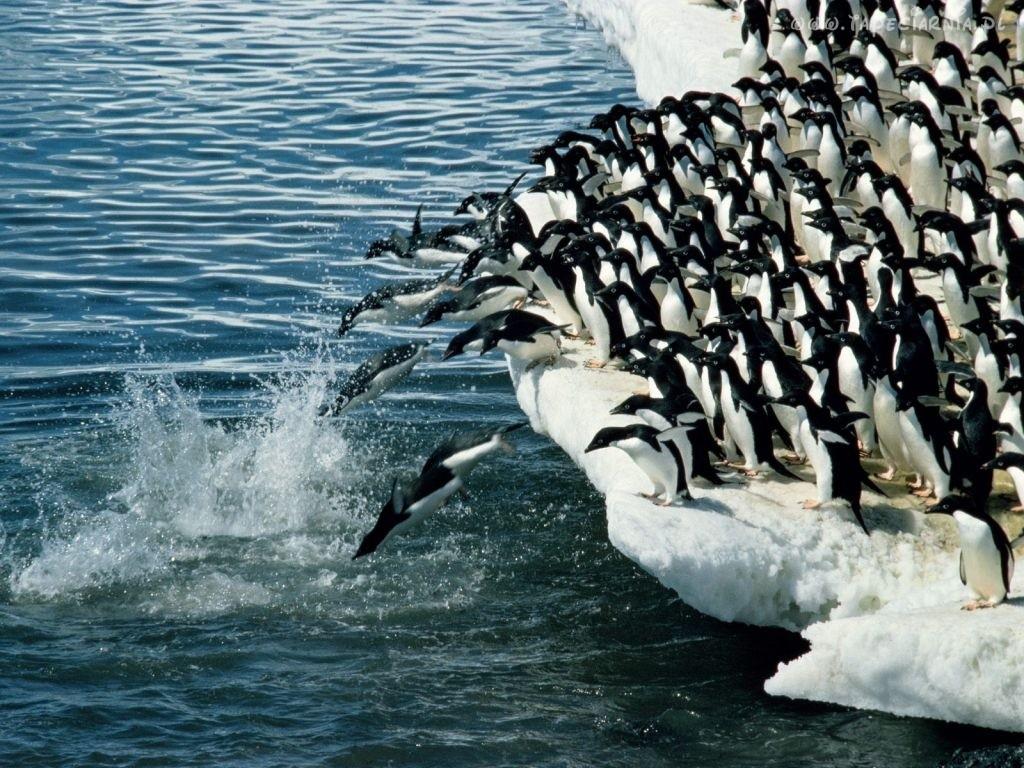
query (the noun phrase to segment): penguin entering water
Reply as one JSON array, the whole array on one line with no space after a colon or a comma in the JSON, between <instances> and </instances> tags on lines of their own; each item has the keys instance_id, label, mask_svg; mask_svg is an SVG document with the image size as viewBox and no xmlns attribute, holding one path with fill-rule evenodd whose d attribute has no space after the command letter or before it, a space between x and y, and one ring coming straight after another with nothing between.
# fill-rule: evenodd
<instances>
[{"instance_id":1,"label":"penguin entering water","mask_svg":"<svg viewBox=\"0 0 1024 768\"><path fill-rule=\"evenodd\" d=\"M338 416L352 408L375 399L407 377L413 368L426 354L428 343L410 343L392 347L372 355L355 370L341 386L334 402L321 410L320 415Z\"/></svg>"},{"instance_id":2,"label":"penguin entering water","mask_svg":"<svg viewBox=\"0 0 1024 768\"><path fill-rule=\"evenodd\" d=\"M985 512L976 509L972 501L964 496L955 495L947 497L926 511L930 514L946 514L952 516L956 523L959 532L961 547L959 572L961 580L977 597L963 606L964 611L993 607L1004 601L1009 592L1014 568L1014 557L1010 541L1001 526Z\"/></svg>"},{"instance_id":3,"label":"penguin entering water","mask_svg":"<svg viewBox=\"0 0 1024 768\"><path fill-rule=\"evenodd\" d=\"M527 297L528 291L516 279L509 275L486 275L465 283L453 297L439 299L430 305L420 324L423 327L441 321L475 321L522 301Z\"/></svg>"},{"instance_id":4,"label":"penguin entering water","mask_svg":"<svg viewBox=\"0 0 1024 768\"><path fill-rule=\"evenodd\" d=\"M410 319L442 294L452 290L450 282L451 274L447 272L436 278L420 279L386 284L372 291L344 312L337 332L339 336L344 336L356 323L365 322L395 323Z\"/></svg>"},{"instance_id":5,"label":"penguin entering water","mask_svg":"<svg viewBox=\"0 0 1024 768\"><path fill-rule=\"evenodd\" d=\"M515 448L505 440L505 435L524 426L526 422L519 422L496 429L455 434L433 452L425 463L418 477L410 482L394 481L390 497L384 505L374 526L361 542L352 559L357 559L375 551L391 537L407 533L443 505L457 492L464 491L464 481L481 460L498 450L514 454Z\"/></svg>"}]
</instances>

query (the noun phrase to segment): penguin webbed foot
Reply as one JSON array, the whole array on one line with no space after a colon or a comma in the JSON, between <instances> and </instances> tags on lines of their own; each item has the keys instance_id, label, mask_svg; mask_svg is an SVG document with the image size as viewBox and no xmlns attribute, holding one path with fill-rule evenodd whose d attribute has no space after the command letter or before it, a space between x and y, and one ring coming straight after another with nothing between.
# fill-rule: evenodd
<instances>
[{"instance_id":1,"label":"penguin webbed foot","mask_svg":"<svg viewBox=\"0 0 1024 768\"><path fill-rule=\"evenodd\" d=\"M602 369L606 366L608 361L602 361L595 359L590 359L585 362L584 367L590 369Z\"/></svg>"},{"instance_id":2,"label":"penguin webbed foot","mask_svg":"<svg viewBox=\"0 0 1024 768\"><path fill-rule=\"evenodd\" d=\"M806 456L801 456L795 453L788 454L783 454L781 458L784 463L791 465L802 465L806 463Z\"/></svg>"},{"instance_id":3,"label":"penguin webbed foot","mask_svg":"<svg viewBox=\"0 0 1024 768\"><path fill-rule=\"evenodd\" d=\"M884 481L891 481L895 478L897 471L895 466L891 466L884 472L875 474L877 478Z\"/></svg>"},{"instance_id":4,"label":"penguin webbed foot","mask_svg":"<svg viewBox=\"0 0 1024 768\"><path fill-rule=\"evenodd\" d=\"M822 502L812 499L808 499L801 503L804 510L814 510L819 508L822 506Z\"/></svg>"}]
</instances>

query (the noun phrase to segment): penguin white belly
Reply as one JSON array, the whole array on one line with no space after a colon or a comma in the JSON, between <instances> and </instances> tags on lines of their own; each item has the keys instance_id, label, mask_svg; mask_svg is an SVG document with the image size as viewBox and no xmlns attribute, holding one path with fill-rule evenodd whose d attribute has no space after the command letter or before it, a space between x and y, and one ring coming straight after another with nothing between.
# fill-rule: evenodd
<instances>
[{"instance_id":1,"label":"penguin white belly","mask_svg":"<svg viewBox=\"0 0 1024 768\"><path fill-rule=\"evenodd\" d=\"M443 486L408 506L405 511L410 517L392 528L384 540L384 542L396 535L403 535L422 523L424 519L441 507L451 496L463 486L462 482L456 475Z\"/></svg>"},{"instance_id":2,"label":"penguin white belly","mask_svg":"<svg viewBox=\"0 0 1024 768\"><path fill-rule=\"evenodd\" d=\"M617 303L624 335L628 337L637 333L641 330L642 326L629 303L625 298L620 296Z\"/></svg>"},{"instance_id":3,"label":"penguin white belly","mask_svg":"<svg viewBox=\"0 0 1024 768\"><path fill-rule=\"evenodd\" d=\"M698 332L696 318L688 313L676 281L672 281L660 305L660 317L662 326L665 330L678 332L693 336Z\"/></svg>"},{"instance_id":4,"label":"penguin white belly","mask_svg":"<svg viewBox=\"0 0 1024 768\"><path fill-rule=\"evenodd\" d=\"M905 471L913 469L907 457L896 409L896 397L891 385L887 379L882 379L876 387L873 402L874 408L876 435L882 455L894 468Z\"/></svg>"},{"instance_id":5,"label":"penguin white belly","mask_svg":"<svg viewBox=\"0 0 1024 768\"><path fill-rule=\"evenodd\" d=\"M945 207L946 184L943 169L939 161L937 151L930 141L915 143L911 151L910 170L910 190L916 203L920 205L928 205L940 209Z\"/></svg>"},{"instance_id":6,"label":"penguin white belly","mask_svg":"<svg viewBox=\"0 0 1024 768\"><path fill-rule=\"evenodd\" d=\"M977 597L995 602L1000 602L1007 596L1003 580L1001 556L994 542L990 528L985 522L960 511L955 511L953 515L959 530L963 563L963 573L968 587Z\"/></svg>"},{"instance_id":7,"label":"penguin white belly","mask_svg":"<svg viewBox=\"0 0 1024 768\"><path fill-rule=\"evenodd\" d=\"M912 409L898 412L900 428L907 456L914 470L923 476L930 487L934 490L936 498L940 499L949 494L950 479L948 474L943 470L935 454L932 444L925 439L920 425ZM948 463L951 457L946 457Z\"/></svg>"},{"instance_id":8,"label":"penguin white belly","mask_svg":"<svg viewBox=\"0 0 1024 768\"><path fill-rule=\"evenodd\" d=\"M497 344L498 349L507 354L518 359L531 362L556 359L559 354L558 342L551 334L543 333L536 336L533 341L516 341L500 340Z\"/></svg>"},{"instance_id":9,"label":"penguin white belly","mask_svg":"<svg viewBox=\"0 0 1024 768\"><path fill-rule=\"evenodd\" d=\"M874 388L870 381L865 387L863 375L853 351L845 345L838 356L838 384L840 392L851 399L850 409L868 414L868 418L859 420L854 424L855 432L866 451L873 451L875 446L875 430L873 425L874 395Z\"/></svg>"},{"instance_id":10,"label":"penguin white belly","mask_svg":"<svg viewBox=\"0 0 1024 768\"><path fill-rule=\"evenodd\" d=\"M721 404L722 412L729 434L744 460L744 470L758 470L759 463L756 452L756 445L755 436L750 422L742 408L737 408L731 393L731 387L727 376L723 376Z\"/></svg>"},{"instance_id":11,"label":"penguin white belly","mask_svg":"<svg viewBox=\"0 0 1024 768\"><path fill-rule=\"evenodd\" d=\"M582 285L582 280L578 278L575 299L585 326L593 341L596 353L595 357L599 362L604 363L610 359L610 350L611 338L610 329L602 308L587 293L586 287Z\"/></svg>"},{"instance_id":12,"label":"penguin white belly","mask_svg":"<svg viewBox=\"0 0 1024 768\"><path fill-rule=\"evenodd\" d=\"M801 441L809 461L815 473L815 481L819 503L825 503L831 501L833 497L833 470L831 458L825 445L812 436L809 423L803 419L800 428Z\"/></svg>"},{"instance_id":13,"label":"penguin white belly","mask_svg":"<svg viewBox=\"0 0 1024 768\"><path fill-rule=\"evenodd\" d=\"M665 501L671 501L675 496L675 490L677 481L676 468L674 460L666 448L657 451L643 441L632 439L619 443L638 467L648 478L654 487L653 494L663 497Z\"/></svg>"},{"instance_id":14,"label":"penguin white belly","mask_svg":"<svg viewBox=\"0 0 1024 768\"><path fill-rule=\"evenodd\" d=\"M541 268L533 272L534 281L537 288L548 302L555 313L560 324L570 325L572 333L579 334L581 319L579 315L573 308L565 294Z\"/></svg>"}]
</instances>

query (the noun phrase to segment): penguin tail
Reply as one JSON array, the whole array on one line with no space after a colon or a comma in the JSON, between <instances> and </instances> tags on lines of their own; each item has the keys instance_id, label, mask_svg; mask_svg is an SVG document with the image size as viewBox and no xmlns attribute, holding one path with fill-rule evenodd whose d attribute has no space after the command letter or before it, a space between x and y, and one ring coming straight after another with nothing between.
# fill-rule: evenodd
<instances>
[{"instance_id":1,"label":"penguin tail","mask_svg":"<svg viewBox=\"0 0 1024 768\"><path fill-rule=\"evenodd\" d=\"M862 485L874 492L888 499L888 496L878 485L873 482L868 474L862 470L862 477L861 481Z\"/></svg>"},{"instance_id":2,"label":"penguin tail","mask_svg":"<svg viewBox=\"0 0 1024 768\"><path fill-rule=\"evenodd\" d=\"M777 474L799 481L803 481L800 477L791 471L784 465L773 455L766 461L767 465L773 469Z\"/></svg>"},{"instance_id":3,"label":"penguin tail","mask_svg":"<svg viewBox=\"0 0 1024 768\"><path fill-rule=\"evenodd\" d=\"M851 508L856 519L862 529L866 535L871 536L870 532L863 517L860 506L859 501L850 501Z\"/></svg>"},{"instance_id":4,"label":"penguin tail","mask_svg":"<svg viewBox=\"0 0 1024 768\"><path fill-rule=\"evenodd\" d=\"M718 486L727 484L713 467L709 467L694 474L695 476L706 480L713 485Z\"/></svg>"}]
</instances>

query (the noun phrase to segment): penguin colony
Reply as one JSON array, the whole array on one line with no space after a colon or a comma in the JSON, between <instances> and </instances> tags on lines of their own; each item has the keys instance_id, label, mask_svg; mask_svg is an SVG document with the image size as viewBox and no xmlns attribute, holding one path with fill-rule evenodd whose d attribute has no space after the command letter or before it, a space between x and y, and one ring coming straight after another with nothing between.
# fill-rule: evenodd
<instances>
[{"instance_id":1,"label":"penguin colony","mask_svg":"<svg viewBox=\"0 0 1024 768\"><path fill-rule=\"evenodd\" d=\"M1024 507L1024 425L1021 413L1024 346L1024 85L1016 84L1024 35L1024 0L744 0L737 10L742 38L734 93L689 92L648 109L616 105L590 122L590 132L568 130L530 157L544 175L519 193L520 176L502 193L473 193L455 211L470 221L425 232L419 210L410 231L373 243L366 256L444 268L436 277L383 286L344 313L340 333L363 321L475 322L453 338L443 357L497 349L531 367L557 363L563 337L584 340L591 367L625 369L646 378L649 387L612 410L635 418L632 424L601 429L586 450L620 449L649 477L657 502L670 505L691 498L691 489L769 472L795 478L784 462L810 465L817 492L807 508L841 501L868 534L861 512L862 487L876 489L860 460L871 455L884 460L886 481L902 475L913 493L956 521L962 542L960 577L979 599L965 607L993 606L1006 598L1013 569L1012 545L987 510L995 468L1008 471ZM504 442L501 429L447 444L411 488L397 486L359 554L373 550L400 519L413 522L459 489L471 465ZM409 372L422 350L398 349L367 363L330 409L334 413L377 394Z\"/></svg>"}]
</instances>

